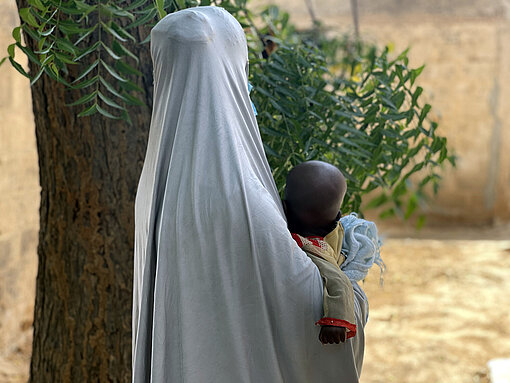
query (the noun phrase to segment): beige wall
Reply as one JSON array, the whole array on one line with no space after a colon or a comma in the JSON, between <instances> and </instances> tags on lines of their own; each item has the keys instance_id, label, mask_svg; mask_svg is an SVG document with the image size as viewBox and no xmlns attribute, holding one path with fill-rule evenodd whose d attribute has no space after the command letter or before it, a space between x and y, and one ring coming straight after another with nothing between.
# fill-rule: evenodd
<instances>
[{"instance_id":1,"label":"beige wall","mask_svg":"<svg viewBox=\"0 0 510 383\"><path fill-rule=\"evenodd\" d=\"M37 158L29 82L11 67L7 61L0 69L0 140L0 369L0 382L17 381L25 376L28 368L26 357L30 355L34 296L37 257L36 253L38 225L39 186ZM15 4L12 0L0 0L0 57L4 57L8 43L11 41L11 30L18 22ZM17 52L22 63L26 64L21 54Z\"/></svg>"},{"instance_id":2,"label":"beige wall","mask_svg":"<svg viewBox=\"0 0 510 383\"><path fill-rule=\"evenodd\" d=\"M398 52L410 46L411 66L417 67L424 63L426 67L418 83L425 88L423 100L432 104L434 117L440 122L440 134L445 135L458 157L457 169L446 171L438 197L429 208L430 215L443 221L474 222L481 220L485 223L510 220L510 120L505 117L510 108L510 1L496 0L457 0L453 1L431 0L359 0L361 35L364 39L382 44L392 43ZM341 32L352 32L353 24L351 15L350 0L313 0L316 14L325 25ZM290 11L292 21L302 27L310 27L310 18L305 5L305 1L283 0L270 1L256 0L257 4L275 3Z\"/></svg>"}]
</instances>

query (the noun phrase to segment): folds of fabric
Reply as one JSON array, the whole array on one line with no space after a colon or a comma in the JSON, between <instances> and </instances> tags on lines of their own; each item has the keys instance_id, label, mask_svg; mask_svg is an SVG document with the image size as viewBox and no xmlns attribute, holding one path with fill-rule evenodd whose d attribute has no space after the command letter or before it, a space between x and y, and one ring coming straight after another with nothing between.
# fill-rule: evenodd
<instances>
[{"instance_id":1,"label":"folds of fabric","mask_svg":"<svg viewBox=\"0 0 510 383\"><path fill-rule=\"evenodd\" d=\"M324 346L317 340L319 328L313 324L322 317L322 281L317 268L296 244L287 229L278 195L265 155L249 96L246 70L248 57L243 29L227 11L216 7L198 7L177 12L164 17L151 31L151 50L154 66L154 105L147 152L135 202L135 243L133 297L133 382L173 383L304 382L357 382L363 354L363 327L367 319L367 300L361 289L354 283L357 336L344 344Z\"/></svg>"},{"instance_id":2,"label":"folds of fabric","mask_svg":"<svg viewBox=\"0 0 510 383\"><path fill-rule=\"evenodd\" d=\"M319 270L323 283L323 317L315 323L320 325L339 326L347 328L347 339L354 337L357 331L355 316L354 297L353 287L350 281L346 275L340 268L346 257L341 252L344 234L343 226L339 223L335 229L324 237L304 237L292 232L292 236L298 245L308 256L312 260Z\"/></svg>"},{"instance_id":3,"label":"folds of fabric","mask_svg":"<svg viewBox=\"0 0 510 383\"><path fill-rule=\"evenodd\" d=\"M323 317L315 324L320 325L340 326L347 328L347 339L355 336L357 331L355 315L353 286L345 274L334 265L320 257L315 256L311 253L306 253L319 269L323 282L324 289L323 294Z\"/></svg>"},{"instance_id":4,"label":"folds of fabric","mask_svg":"<svg viewBox=\"0 0 510 383\"><path fill-rule=\"evenodd\" d=\"M381 243L377 231L376 225L372 222L358 218L354 212L350 214L342 217L340 221L344 229L344 240L342 246L342 253L346 255L346 259L341 266L342 271L352 280L358 282L365 279L369 270L375 262L379 267L381 272L381 284L382 282L382 275L385 269L385 265L381 257L380 251Z\"/></svg>"}]
</instances>

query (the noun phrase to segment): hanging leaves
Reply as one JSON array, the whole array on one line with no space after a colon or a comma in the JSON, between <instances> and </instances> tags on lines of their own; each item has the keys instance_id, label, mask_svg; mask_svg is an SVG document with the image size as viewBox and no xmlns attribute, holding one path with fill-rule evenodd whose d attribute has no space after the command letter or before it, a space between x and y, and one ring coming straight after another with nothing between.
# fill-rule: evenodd
<instances>
[{"instance_id":1,"label":"hanging leaves","mask_svg":"<svg viewBox=\"0 0 510 383\"><path fill-rule=\"evenodd\" d=\"M419 103L424 88L413 86L424 68L413 69L408 67L408 49L393 60L388 57L388 49L379 50L374 46L349 40L296 34L276 28L271 30L279 40L278 50L263 61L253 51L250 60L252 70L253 100L259 113L258 120L267 153L279 191L283 190L287 173L290 168L305 160L318 159L333 163L343 170L348 180L348 189L341 211L360 211L362 196L377 189L382 191L364 206L367 210L393 204L382 211L381 217L385 218L397 215L405 219L410 218L427 198L426 190L430 187L436 193L439 179L434 171L446 161L454 162L454 158L447 150L445 138L436 135L437 123L428 119L432 106ZM273 27L287 25L288 18L280 14L276 8L270 8L264 16L273 19L267 24ZM424 224L422 216L417 222ZM414 174L417 181L411 182Z\"/></svg>"}]
</instances>

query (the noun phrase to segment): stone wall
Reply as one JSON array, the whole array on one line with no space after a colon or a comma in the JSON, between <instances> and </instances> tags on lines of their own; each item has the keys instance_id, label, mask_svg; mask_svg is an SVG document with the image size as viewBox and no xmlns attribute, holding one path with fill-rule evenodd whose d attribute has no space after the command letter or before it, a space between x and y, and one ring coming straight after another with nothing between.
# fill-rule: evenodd
<instances>
[{"instance_id":1,"label":"stone wall","mask_svg":"<svg viewBox=\"0 0 510 383\"><path fill-rule=\"evenodd\" d=\"M458 166L443 173L444 180L438 196L429 208L429 215L435 222L486 223L508 222L510 218L510 121L505 116L510 107L510 1L498 0L457 0L453 1L435 0L381 0L375 1L359 0L360 35L363 39L381 44L393 44L397 53L410 46L410 66L417 67L425 63L426 67L418 82L425 90L422 99L433 105L433 116L440 124L440 133L448 138L451 147L458 156ZM343 33L353 32L350 0L311 0L317 16L329 29ZM290 12L292 21L300 27L311 27L311 20L304 1L284 0L267 1L255 0L258 7L272 2Z\"/></svg>"},{"instance_id":2,"label":"stone wall","mask_svg":"<svg viewBox=\"0 0 510 383\"><path fill-rule=\"evenodd\" d=\"M29 81L21 75L7 62L0 67L0 83L3 87L0 91L0 322L0 382L17 381L19 377L25 376L28 369L27 357L30 355L37 260L36 252L38 232L39 183L37 158ZM7 46L12 40L11 29L19 23L14 0L0 0L0 57L5 56ZM19 61L26 65L26 61L18 50Z\"/></svg>"}]
</instances>

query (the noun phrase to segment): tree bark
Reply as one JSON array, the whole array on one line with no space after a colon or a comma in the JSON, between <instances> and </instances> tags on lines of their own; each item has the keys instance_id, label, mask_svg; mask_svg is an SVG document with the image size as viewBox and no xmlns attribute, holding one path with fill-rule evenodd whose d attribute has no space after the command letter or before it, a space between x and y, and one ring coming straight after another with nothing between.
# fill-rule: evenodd
<instances>
[{"instance_id":1,"label":"tree bark","mask_svg":"<svg viewBox=\"0 0 510 383\"><path fill-rule=\"evenodd\" d=\"M125 121L107 119L99 114L78 119L79 107L65 107L88 91L71 91L46 76L42 76L32 87L32 95L39 160L41 193L40 226L38 253L39 260L35 303L33 349L30 372L30 382L128 382L131 378L132 259L134 236L134 199L139 175L144 158L152 104L152 66L148 44L132 44L128 47L140 58L142 76L133 80L147 92L143 96L148 107L131 107L130 113L133 123L130 127ZM141 42L149 32L146 27L131 32ZM66 80L71 81L79 75L76 68ZM25 41L34 50L35 44L25 35ZM81 61L78 68L84 69L88 62ZM30 63L30 71L35 74L38 69ZM19 9L24 5L25 0L17 0ZM91 63L95 58L93 54L88 59Z\"/></svg>"}]
</instances>

